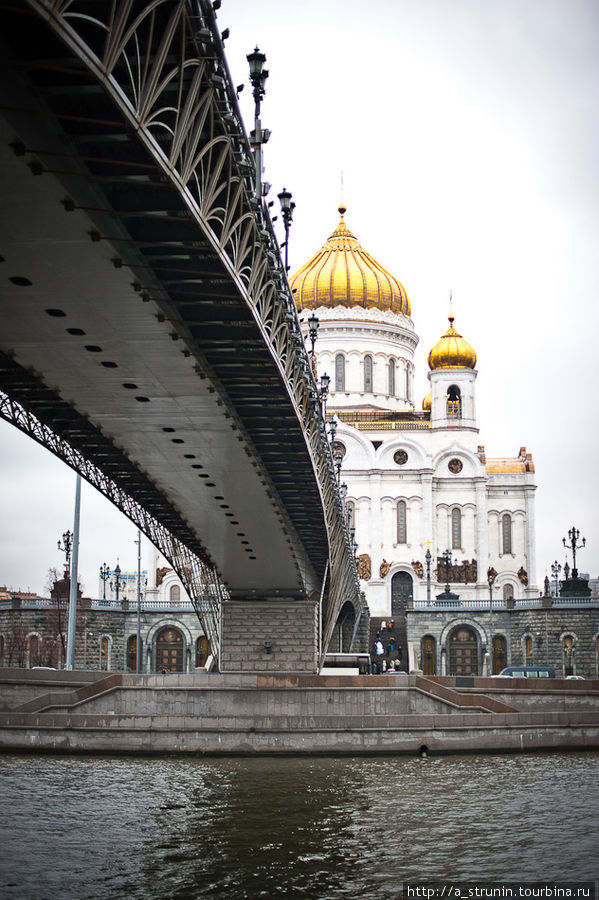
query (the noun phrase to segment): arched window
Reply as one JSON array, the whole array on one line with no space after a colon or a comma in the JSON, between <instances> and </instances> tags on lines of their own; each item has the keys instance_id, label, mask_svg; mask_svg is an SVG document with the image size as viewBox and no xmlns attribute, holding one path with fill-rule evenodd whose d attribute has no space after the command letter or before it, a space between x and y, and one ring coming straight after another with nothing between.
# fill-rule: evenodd
<instances>
[{"instance_id":1,"label":"arched window","mask_svg":"<svg viewBox=\"0 0 599 900\"><path fill-rule=\"evenodd\" d=\"M459 388L455 385L451 385L448 390L447 395L447 418L461 418L462 413L461 398L461 393Z\"/></svg>"},{"instance_id":2,"label":"arched window","mask_svg":"<svg viewBox=\"0 0 599 900\"><path fill-rule=\"evenodd\" d=\"M167 627L162 630L157 636L156 649L156 664L158 671L164 669L171 672L183 672L184 650L183 638L181 633L178 629Z\"/></svg>"},{"instance_id":3,"label":"arched window","mask_svg":"<svg viewBox=\"0 0 599 900\"><path fill-rule=\"evenodd\" d=\"M128 638L127 645L127 667L130 672L137 672L137 639L136 635L132 635ZM140 653L143 645L140 642Z\"/></svg>"},{"instance_id":4,"label":"arched window","mask_svg":"<svg viewBox=\"0 0 599 900\"><path fill-rule=\"evenodd\" d=\"M341 354L337 354L335 358L335 391L345 391L345 357Z\"/></svg>"},{"instance_id":5,"label":"arched window","mask_svg":"<svg viewBox=\"0 0 599 900\"><path fill-rule=\"evenodd\" d=\"M180 603L180 589L179 585L171 585L169 593L169 600L171 605L176 605Z\"/></svg>"},{"instance_id":6,"label":"arched window","mask_svg":"<svg viewBox=\"0 0 599 900\"><path fill-rule=\"evenodd\" d=\"M208 639L204 636L202 636L197 639L196 650L196 668L204 667L210 654L210 645Z\"/></svg>"},{"instance_id":7,"label":"arched window","mask_svg":"<svg viewBox=\"0 0 599 900\"><path fill-rule=\"evenodd\" d=\"M534 652L533 641L532 636L526 636L525 641L525 664L533 661Z\"/></svg>"},{"instance_id":8,"label":"arched window","mask_svg":"<svg viewBox=\"0 0 599 900\"><path fill-rule=\"evenodd\" d=\"M502 517L502 540L503 554L512 554L512 520L510 515L506 513Z\"/></svg>"},{"instance_id":9,"label":"arched window","mask_svg":"<svg viewBox=\"0 0 599 900\"><path fill-rule=\"evenodd\" d=\"M102 636L100 640L100 671L107 671L109 667L109 640L107 636Z\"/></svg>"},{"instance_id":10,"label":"arched window","mask_svg":"<svg viewBox=\"0 0 599 900\"><path fill-rule=\"evenodd\" d=\"M373 360L371 355L366 355L364 358L364 392L372 392L373 388Z\"/></svg>"},{"instance_id":11,"label":"arched window","mask_svg":"<svg viewBox=\"0 0 599 900\"><path fill-rule=\"evenodd\" d=\"M346 519L348 527L355 527L356 523L355 509L355 505L354 501L346 501Z\"/></svg>"},{"instance_id":12,"label":"arched window","mask_svg":"<svg viewBox=\"0 0 599 900\"><path fill-rule=\"evenodd\" d=\"M461 549L462 545L462 533L461 510L454 508L451 514L451 535L452 549Z\"/></svg>"},{"instance_id":13,"label":"arched window","mask_svg":"<svg viewBox=\"0 0 599 900\"><path fill-rule=\"evenodd\" d=\"M388 392L390 396L395 396L395 385L396 379L395 375L396 371L396 364L394 359L390 359L388 366Z\"/></svg>"},{"instance_id":14,"label":"arched window","mask_svg":"<svg viewBox=\"0 0 599 900\"><path fill-rule=\"evenodd\" d=\"M410 375L409 368L406 364L405 375L405 396L407 400L409 400L411 391L410 380Z\"/></svg>"},{"instance_id":15,"label":"arched window","mask_svg":"<svg viewBox=\"0 0 599 900\"><path fill-rule=\"evenodd\" d=\"M405 500L400 500L397 505L397 544L407 544L407 506Z\"/></svg>"},{"instance_id":16,"label":"arched window","mask_svg":"<svg viewBox=\"0 0 599 900\"><path fill-rule=\"evenodd\" d=\"M512 599L514 596L514 589L512 584L505 584L503 588L503 600Z\"/></svg>"}]
</instances>

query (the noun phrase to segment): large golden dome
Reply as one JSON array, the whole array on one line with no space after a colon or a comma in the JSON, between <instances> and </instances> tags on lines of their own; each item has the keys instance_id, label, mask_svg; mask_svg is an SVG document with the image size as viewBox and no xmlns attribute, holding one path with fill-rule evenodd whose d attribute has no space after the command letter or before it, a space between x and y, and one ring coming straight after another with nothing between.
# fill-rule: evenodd
<instances>
[{"instance_id":1,"label":"large golden dome","mask_svg":"<svg viewBox=\"0 0 599 900\"><path fill-rule=\"evenodd\" d=\"M403 285L369 254L361 246L344 222L345 206L339 206L340 223L323 246L290 280L298 309L313 309L319 307L353 307L376 308L407 316L411 314L410 301Z\"/></svg>"},{"instance_id":2,"label":"large golden dome","mask_svg":"<svg viewBox=\"0 0 599 900\"><path fill-rule=\"evenodd\" d=\"M473 348L456 330L453 326L454 316L449 316L450 327L430 351L428 357L428 362L430 370L453 368L475 368L477 357Z\"/></svg>"}]
</instances>

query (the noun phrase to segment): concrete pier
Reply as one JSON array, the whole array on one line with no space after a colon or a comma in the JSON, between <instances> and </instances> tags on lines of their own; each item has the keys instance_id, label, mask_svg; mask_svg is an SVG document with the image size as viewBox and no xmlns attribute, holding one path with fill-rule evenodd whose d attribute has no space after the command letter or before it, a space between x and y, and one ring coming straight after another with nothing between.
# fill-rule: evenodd
<instances>
[{"instance_id":1,"label":"concrete pier","mask_svg":"<svg viewBox=\"0 0 599 900\"><path fill-rule=\"evenodd\" d=\"M166 754L418 754L424 746L428 753L467 752L504 752L599 747L599 680L587 681L467 678L427 678L420 676L334 676L237 674L143 675L73 671L2 669L0 673L0 751Z\"/></svg>"}]
</instances>

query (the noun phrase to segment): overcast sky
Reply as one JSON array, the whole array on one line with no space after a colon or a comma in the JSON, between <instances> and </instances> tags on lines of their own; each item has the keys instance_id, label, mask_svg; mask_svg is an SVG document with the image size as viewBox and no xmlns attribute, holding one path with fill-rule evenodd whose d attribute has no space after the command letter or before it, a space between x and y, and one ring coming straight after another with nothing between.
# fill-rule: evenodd
<instances>
[{"instance_id":1,"label":"overcast sky","mask_svg":"<svg viewBox=\"0 0 599 900\"><path fill-rule=\"evenodd\" d=\"M273 132L265 151L265 179L272 183L271 200L286 185L297 204L290 242L292 272L316 252L337 224L342 171L347 223L362 245L401 280L410 296L419 345L416 361L417 398L428 393L426 354L447 326L449 290L453 291L456 327L478 352L477 392L480 439L489 456L516 456L521 445L533 454L537 472L537 578L540 583L553 559L564 563L562 540L573 523L589 541L578 557L579 569L599 575L599 532L597 391L599 206L598 193L599 4L592 0L371 0L367 5L349 0L286 2L279 0L223 0L217 22L232 31L225 48L235 84L247 81L246 55L257 44L267 56L268 80L261 121ZM43 592L48 567L61 563L55 542L72 523L74 474L0 420L0 584ZM136 568L135 530L89 486L83 486L80 567L86 593L97 593L97 569L102 562ZM253 109L247 85L240 101L249 130Z\"/></svg>"}]
</instances>

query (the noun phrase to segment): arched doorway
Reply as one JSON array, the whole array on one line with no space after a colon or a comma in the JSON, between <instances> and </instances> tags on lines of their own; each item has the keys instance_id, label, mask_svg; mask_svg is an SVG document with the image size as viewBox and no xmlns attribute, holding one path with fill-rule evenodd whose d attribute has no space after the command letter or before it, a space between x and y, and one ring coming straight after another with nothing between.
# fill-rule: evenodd
<instances>
[{"instance_id":1,"label":"arched doorway","mask_svg":"<svg viewBox=\"0 0 599 900\"><path fill-rule=\"evenodd\" d=\"M169 627L162 629L158 635L156 641L156 667L157 671L165 670L171 672L184 672L184 646L182 634L178 629Z\"/></svg>"},{"instance_id":2,"label":"arched doorway","mask_svg":"<svg viewBox=\"0 0 599 900\"><path fill-rule=\"evenodd\" d=\"M478 675L478 643L476 633L470 628L464 626L460 626L452 632L449 642L449 675Z\"/></svg>"},{"instance_id":3,"label":"arched doorway","mask_svg":"<svg viewBox=\"0 0 599 900\"><path fill-rule=\"evenodd\" d=\"M498 635L493 636L492 674L499 674L506 665L506 642L505 637Z\"/></svg>"},{"instance_id":4,"label":"arched doorway","mask_svg":"<svg viewBox=\"0 0 599 900\"><path fill-rule=\"evenodd\" d=\"M406 611L408 603L408 599L413 597L413 581L409 573L400 571L394 574L391 581L391 604L392 616L394 624L393 629L396 641L397 651L401 671L408 671L409 664L407 646Z\"/></svg>"},{"instance_id":5,"label":"arched doorway","mask_svg":"<svg viewBox=\"0 0 599 900\"><path fill-rule=\"evenodd\" d=\"M421 647L421 663L423 674L431 676L436 674L436 664L435 639L432 635L427 635L422 638Z\"/></svg>"}]
</instances>

